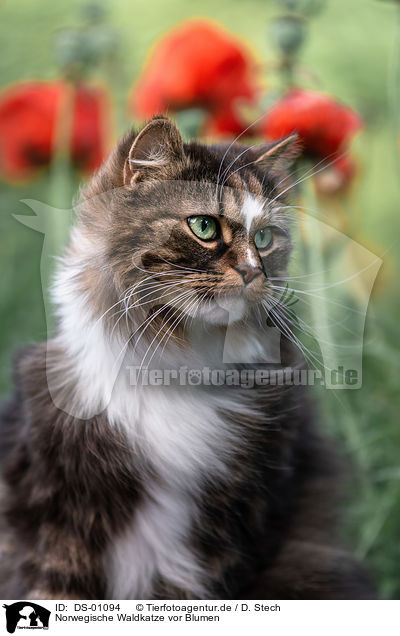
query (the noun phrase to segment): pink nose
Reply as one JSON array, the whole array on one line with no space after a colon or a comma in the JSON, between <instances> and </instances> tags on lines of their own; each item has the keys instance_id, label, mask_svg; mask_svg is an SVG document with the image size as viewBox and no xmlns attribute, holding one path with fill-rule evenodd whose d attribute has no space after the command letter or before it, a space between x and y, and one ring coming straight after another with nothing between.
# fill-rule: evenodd
<instances>
[{"instance_id":1,"label":"pink nose","mask_svg":"<svg viewBox=\"0 0 400 636\"><path fill-rule=\"evenodd\" d=\"M250 265L246 264L241 264L232 268L238 272L241 275L244 282L246 284L250 283L251 281L262 273L262 269L259 267L254 267Z\"/></svg>"}]
</instances>

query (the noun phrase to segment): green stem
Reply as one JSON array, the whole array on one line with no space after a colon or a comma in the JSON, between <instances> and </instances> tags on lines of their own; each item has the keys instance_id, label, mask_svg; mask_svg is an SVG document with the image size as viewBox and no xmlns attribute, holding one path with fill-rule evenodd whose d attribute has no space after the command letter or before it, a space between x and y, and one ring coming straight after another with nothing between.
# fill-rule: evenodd
<instances>
[{"instance_id":1,"label":"green stem","mask_svg":"<svg viewBox=\"0 0 400 636\"><path fill-rule=\"evenodd\" d=\"M331 369L337 369L337 364L334 352L330 344L328 350L323 342L333 343L333 337L329 324L329 313L326 301L322 294L310 296L311 312L311 316L315 337L321 350L324 365ZM309 247L305 248L307 261L306 264L307 270L311 273L320 272L319 285L322 289L327 281L324 273L327 269L326 255L324 251L323 238L321 234L322 224L319 220L309 215L306 222L303 226L304 231ZM317 209L318 207L312 182L308 179L304 183L305 196L307 200L307 207L313 210ZM327 371L325 381L330 382L329 372Z\"/></svg>"},{"instance_id":2,"label":"green stem","mask_svg":"<svg viewBox=\"0 0 400 636\"><path fill-rule=\"evenodd\" d=\"M42 270L42 287L44 296L46 316L49 331L54 327L54 319L49 292L54 273L55 259L61 256L67 241L70 230L72 199L76 186L76 181L70 159L70 145L73 121L75 90L74 86L68 85L62 96L57 118L52 162L49 173L49 186L48 203L53 209L52 213L47 214L45 218L46 263Z\"/></svg>"}]
</instances>

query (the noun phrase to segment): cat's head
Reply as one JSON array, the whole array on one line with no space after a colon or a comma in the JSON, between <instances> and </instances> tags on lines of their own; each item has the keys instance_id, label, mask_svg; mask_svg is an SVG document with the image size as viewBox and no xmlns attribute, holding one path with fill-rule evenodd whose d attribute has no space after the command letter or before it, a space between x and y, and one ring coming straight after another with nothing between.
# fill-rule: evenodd
<instances>
[{"instance_id":1,"label":"cat's head","mask_svg":"<svg viewBox=\"0 0 400 636\"><path fill-rule=\"evenodd\" d=\"M135 324L148 322L150 331L159 327L160 322L181 327L193 319L212 324L221 324L247 318L269 294L269 278L284 275L290 254L289 219L291 215L285 204L285 192L289 189L288 168L296 150L295 135L275 143L247 147L238 143L208 146L196 142L184 143L177 128L169 119L159 117L149 122L139 134L131 133L124 138L85 192L78 233L70 248L70 253L85 252L85 268L79 275L82 287L93 303L94 314L104 315L112 327L120 317L119 324L124 328L128 322Z\"/></svg>"}]
</instances>

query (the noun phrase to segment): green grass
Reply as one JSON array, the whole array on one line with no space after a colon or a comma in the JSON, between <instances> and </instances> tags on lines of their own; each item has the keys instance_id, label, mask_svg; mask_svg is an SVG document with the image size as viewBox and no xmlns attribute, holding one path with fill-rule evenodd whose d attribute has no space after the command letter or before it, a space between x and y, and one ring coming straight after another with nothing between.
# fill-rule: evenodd
<instances>
[{"instance_id":1,"label":"green grass","mask_svg":"<svg viewBox=\"0 0 400 636\"><path fill-rule=\"evenodd\" d=\"M303 52L302 64L314 74L305 73L305 85L331 93L359 110L365 119L365 130L355 144L361 168L361 175L351 202L347 203L347 212L360 218L358 240L383 259L384 263L378 278L368 312L365 337L363 389L340 393L340 398L325 390L321 401L322 425L343 443L344 451L356 467L352 488L353 500L347 512L348 522L345 533L352 548L373 573L383 598L400 598L400 431L398 414L400 410L398 336L400 304L397 292L398 250L395 241L399 223L399 166L396 153L397 142L388 97L393 87L389 61L394 51L395 5L371 0L331 0L324 11L312 22L309 38ZM195 0L145 1L114 0L107 3L110 21L120 35L118 72L114 82L115 103L118 113L117 133L129 125L124 102L151 44L165 29L190 16L210 16L248 40L261 59L267 62L266 84L274 84L273 64L276 58L268 36L268 19L280 13L278 3L265 0ZM42 236L18 223L11 214L26 214L27 208L20 201L26 197L49 201L48 181L44 177L36 182L16 187L0 183L0 298L0 392L5 393L10 389L10 361L12 353L20 344L47 337L39 271ZM79 23L81 2L76 0L66 3L3 0L0 6L0 38L3 54L0 58L0 86L23 79L56 77L57 72L53 59L53 36L57 30Z\"/></svg>"}]
</instances>

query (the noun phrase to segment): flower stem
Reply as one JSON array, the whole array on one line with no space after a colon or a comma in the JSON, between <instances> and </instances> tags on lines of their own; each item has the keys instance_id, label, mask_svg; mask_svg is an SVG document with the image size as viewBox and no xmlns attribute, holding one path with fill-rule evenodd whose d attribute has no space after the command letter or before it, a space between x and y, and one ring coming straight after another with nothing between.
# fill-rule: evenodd
<instances>
[{"instance_id":1,"label":"flower stem","mask_svg":"<svg viewBox=\"0 0 400 636\"><path fill-rule=\"evenodd\" d=\"M50 287L54 273L55 259L60 257L66 244L70 228L72 200L77 183L70 159L70 150L73 121L75 93L75 87L71 84L67 84L65 90L62 94L60 106L58 112L53 150L53 156L49 174L49 182L48 201L53 210L51 214L46 215L45 226L45 234L47 258L46 266L42 271L42 284L48 329L53 327L54 319L49 294Z\"/></svg>"}]
</instances>

